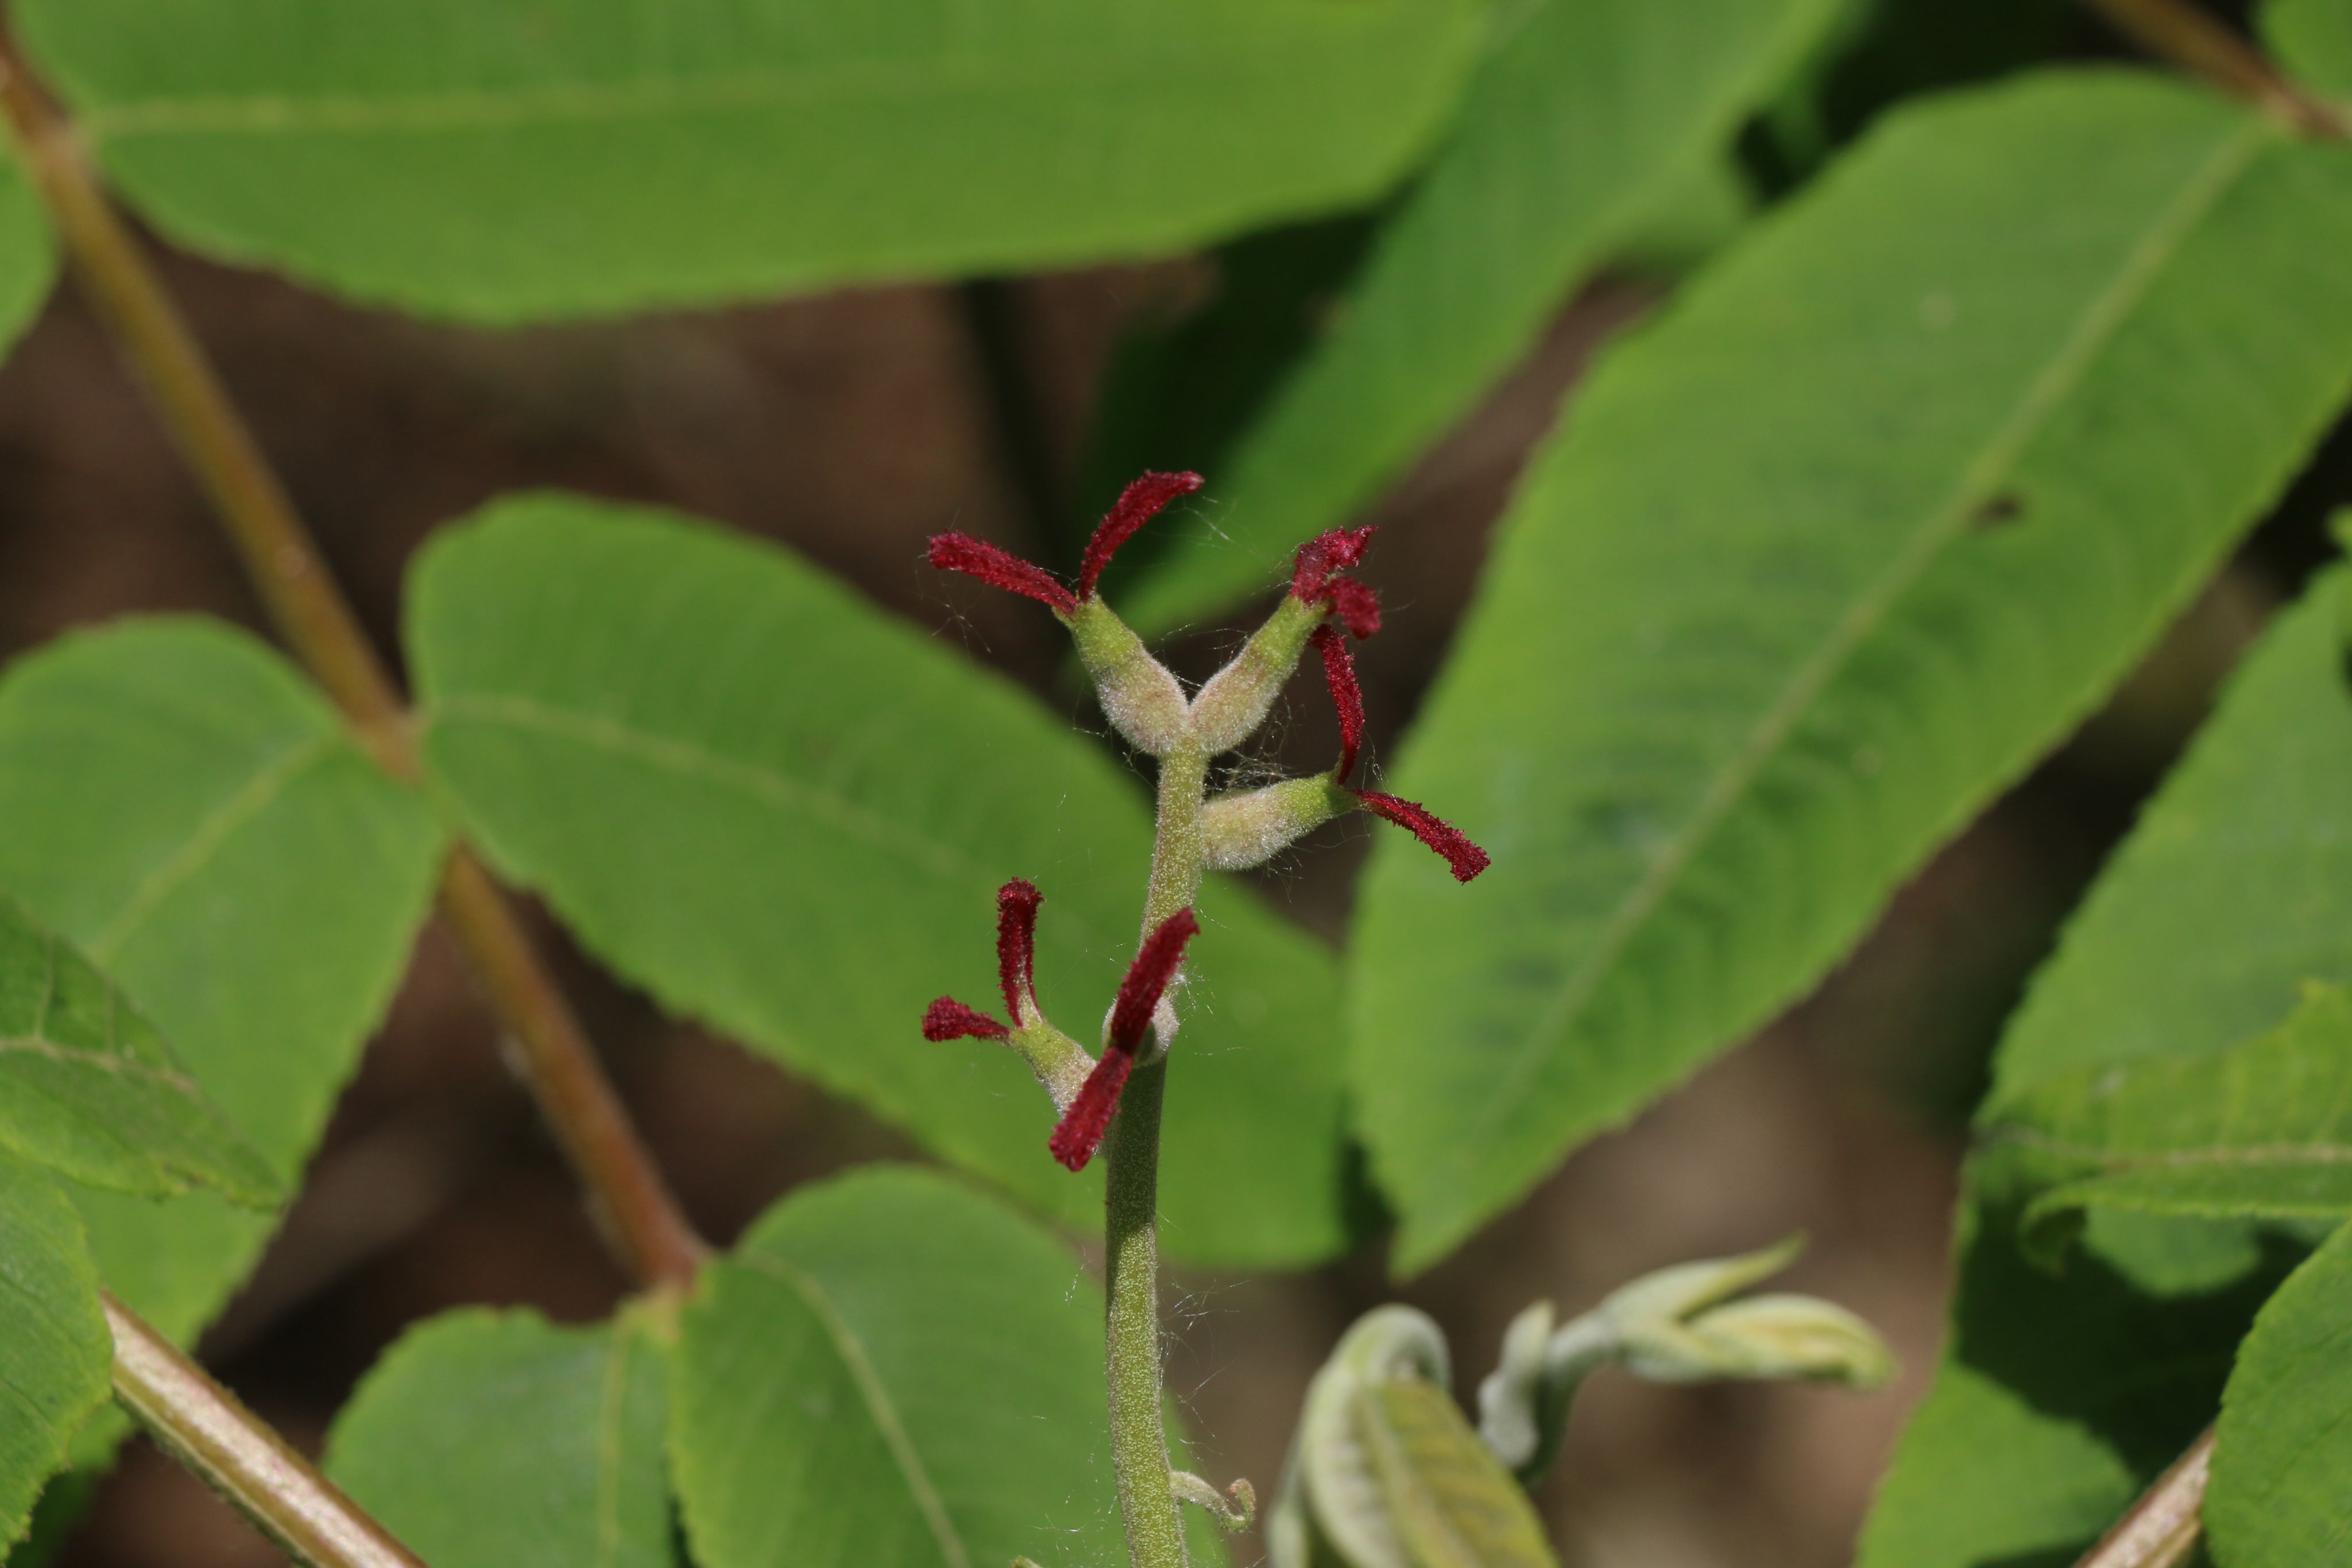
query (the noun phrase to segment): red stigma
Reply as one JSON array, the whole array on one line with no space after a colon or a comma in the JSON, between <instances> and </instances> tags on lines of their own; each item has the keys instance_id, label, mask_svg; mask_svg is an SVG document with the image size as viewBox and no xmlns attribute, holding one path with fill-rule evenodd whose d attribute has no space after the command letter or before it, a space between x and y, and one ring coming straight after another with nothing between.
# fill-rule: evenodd
<instances>
[{"instance_id":1,"label":"red stigma","mask_svg":"<svg viewBox=\"0 0 2352 1568\"><path fill-rule=\"evenodd\" d=\"M1056 1161L1074 1173L1083 1169L1097 1148L1117 1109L1125 1084L1135 1062L1131 1053L1113 1048L1107 1050L1049 1138L1049 1151Z\"/></svg>"},{"instance_id":2,"label":"red stigma","mask_svg":"<svg viewBox=\"0 0 2352 1568\"><path fill-rule=\"evenodd\" d=\"M1205 482L1198 473L1187 472L1148 472L1128 485L1093 534L1084 554L1077 591L1080 602L1093 597L1097 580L1118 549L1147 522L1177 497L1197 492Z\"/></svg>"},{"instance_id":3,"label":"red stigma","mask_svg":"<svg viewBox=\"0 0 2352 1568\"><path fill-rule=\"evenodd\" d=\"M926 1040L943 1042L961 1038L977 1038L1000 1040L1007 1039L1012 1031L1007 1026L950 998L943 996L933 1001L926 1010L922 1024L922 1031Z\"/></svg>"},{"instance_id":4,"label":"red stigma","mask_svg":"<svg viewBox=\"0 0 2352 1568\"><path fill-rule=\"evenodd\" d=\"M1320 653L1328 686L1338 715L1342 744L1341 757L1332 777L1342 782L1351 774L1359 755L1366 726L1364 702L1349 648L1339 632L1328 623L1318 627L1308 639Z\"/></svg>"},{"instance_id":5,"label":"red stigma","mask_svg":"<svg viewBox=\"0 0 2352 1568\"><path fill-rule=\"evenodd\" d=\"M1001 988L1008 1010L1017 1022L1024 1014L1024 998L1034 995L1034 933L1037 913L1043 900L1040 891L1025 879L1016 879L1000 888L997 948Z\"/></svg>"},{"instance_id":6,"label":"red stigma","mask_svg":"<svg viewBox=\"0 0 2352 1568\"><path fill-rule=\"evenodd\" d=\"M1460 831L1417 803L1375 790L1358 789L1353 791L1366 810L1412 832L1421 841L1446 860L1456 881L1466 883L1488 867L1491 857Z\"/></svg>"},{"instance_id":7,"label":"red stigma","mask_svg":"<svg viewBox=\"0 0 2352 1568\"><path fill-rule=\"evenodd\" d=\"M1303 601L1316 603L1325 596L1334 573L1349 570L1360 563L1377 528L1372 524L1351 528L1329 530L1316 537L1298 549L1295 560L1292 593Z\"/></svg>"},{"instance_id":8,"label":"red stigma","mask_svg":"<svg viewBox=\"0 0 2352 1568\"><path fill-rule=\"evenodd\" d=\"M1375 635L1381 630L1381 621L1378 594L1373 589L1351 578L1335 577L1328 583L1325 595L1326 601L1349 634L1360 641Z\"/></svg>"},{"instance_id":9,"label":"red stigma","mask_svg":"<svg viewBox=\"0 0 2352 1568\"><path fill-rule=\"evenodd\" d=\"M928 559L933 568L973 576L989 585L1036 600L1066 617L1076 612L1078 599L1044 570L993 545L955 531L933 537L929 542Z\"/></svg>"},{"instance_id":10,"label":"red stigma","mask_svg":"<svg viewBox=\"0 0 2352 1568\"><path fill-rule=\"evenodd\" d=\"M1184 946L1200 927L1189 906L1168 917L1145 938L1120 985L1108 1025L1108 1051L1133 1053L1140 1047L1161 997L1181 962Z\"/></svg>"},{"instance_id":11,"label":"red stigma","mask_svg":"<svg viewBox=\"0 0 2352 1568\"><path fill-rule=\"evenodd\" d=\"M1304 603L1324 606L1337 616L1351 634L1361 640L1376 634L1381 624L1377 591L1355 580L1339 575L1360 561L1376 529L1372 524L1353 528L1332 530L1318 536L1300 548L1297 554L1290 593Z\"/></svg>"}]
</instances>

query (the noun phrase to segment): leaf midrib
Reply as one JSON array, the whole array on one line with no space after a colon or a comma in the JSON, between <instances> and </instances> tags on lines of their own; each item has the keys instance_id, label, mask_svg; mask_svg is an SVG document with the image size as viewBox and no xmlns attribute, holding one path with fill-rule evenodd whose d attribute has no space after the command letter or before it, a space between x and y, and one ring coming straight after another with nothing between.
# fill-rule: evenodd
<instances>
[{"instance_id":1,"label":"leaf midrib","mask_svg":"<svg viewBox=\"0 0 2352 1568\"><path fill-rule=\"evenodd\" d=\"M92 961L103 967L118 956L121 947L169 895L194 877L234 834L274 801L308 769L333 755L345 743L340 733L329 732L301 737L271 758L206 812L188 836L156 862L83 949Z\"/></svg>"},{"instance_id":2,"label":"leaf midrib","mask_svg":"<svg viewBox=\"0 0 2352 1568\"><path fill-rule=\"evenodd\" d=\"M126 1056L68 1046L40 1037L0 1036L0 1055L33 1053L70 1066L93 1068L114 1076L138 1078L165 1085L193 1095L201 1092L194 1080L183 1072Z\"/></svg>"},{"instance_id":3,"label":"leaf midrib","mask_svg":"<svg viewBox=\"0 0 2352 1568\"><path fill-rule=\"evenodd\" d=\"M869 810L845 794L766 767L719 753L701 742L659 734L625 721L563 707L529 696L469 694L436 699L429 707L427 728L436 728L452 721L542 733L603 749L684 777L735 789L787 818L815 818L941 878L989 881L987 870L958 848L913 829L902 820Z\"/></svg>"},{"instance_id":4,"label":"leaf midrib","mask_svg":"<svg viewBox=\"0 0 2352 1568\"><path fill-rule=\"evenodd\" d=\"M2208 1167L2289 1168L2300 1165L2321 1166L2352 1165L2352 1145L2332 1140L2300 1142L2273 1140L2260 1144L2237 1145L2210 1143L2153 1150L2118 1150L2110 1145L2085 1144L2048 1135L2031 1128L2011 1127L1998 1129L1994 1140L2093 1166L2102 1174L2126 1174L2143 1170Z\"/></svg>"},{"instance_id":5,"label":"leaf midrib","mask_svg":"<svg viewBox=\"0 0 2352 1568\"><path fill-rule=\"evenodd\" d=\"M95 141L173 134L345 132L415 134L633 120L671 114L811 108L852 103L908 103L954 93L975 93L1031 102L1040 92L1078 90L1099 96L1124 96L1192 78L1222 87L1246 74L1283 78L1295 72L1300 52L1329 42L1319 30L1275 46L1231 49L1030 57L1014 63L983 57L825 63L801 68L771 68L595 82L542 83L434 91L397 90L380 95L258 93L246 96L160 96L92 107L80 119L84 132Z\"/></svg>"},{"instance_id":6,"label":"leaf midrib","mask_svg":"<svg viewBox=\"0 0 2352 1568\"><path fill-rule=\"evenodd\" d=\"M1810 658L1801 664L1706 794L1689 821L1612 914L1588 956L1571 971L1523 1040L1463 1149L1476 1146L1522 1100L1529 1080L1543 1066L1548 1045L1573 1026L1633 940L1668 899L1684 873L1739 802L1823 690L1947 548L1964 534L1975 505L1993 490L2081 381L2198 224L2280 131L2266 120L2251 116L2218 145L2126 256L2111 284L2092 299L2074 328L1938 505L1923 518L1911 542L1854 601Z\"/></svg>"},{"instance_id":7,"label":"leaf midrib","mask_svg":"<svg viewBox=\"0 0 2352 1568\"><path fill-rule=\"evenodd\" d=\"M795 1291L821 1323L865 1402L868 1411L899 1469L918 1511L923 1517L949 1568L972 1568L971 1558L894 1404L859 1340L833 1301L815 1281L780 1259L765 1253L749 1252L739 1255L738 1262L779 1281Z\"/></svg>"}]
</instances>

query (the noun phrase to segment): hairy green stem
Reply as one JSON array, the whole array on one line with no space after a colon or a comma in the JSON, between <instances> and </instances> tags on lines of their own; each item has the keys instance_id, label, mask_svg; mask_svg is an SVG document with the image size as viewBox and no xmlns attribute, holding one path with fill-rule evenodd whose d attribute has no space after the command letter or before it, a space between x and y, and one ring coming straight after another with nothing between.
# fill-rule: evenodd
<instances>
[{"instance_id":1,"label":"hairy green stem","mask_svg":"<svg viewBox=\"0 0 2352 1568\"><path fill-rule=\"evenodd\" d=\"M1142 930L1147 935L1171 915L1191 904L1197 895L1202 873L1204 845L1202 820L1209 755L1195 743L1175 747L1160 760L1157 827Z\"/></svg>"},{"instance_id":2,"label":"hairy green stem","mask_svg":"<svg viewBox=\"0 0 2352 1568\"><path fill-rule=\"evenodd\" d=\"M1161 1409L1162 1369L1157 1295L1156 1203L1160 1136L1167 1070L1165 1057L1139 1064L1129 1080L1107 1142L1107 1354L1112 1452L1132 1568L1189 1568ZM1208 758L1199 747L1186 745L1162 758L1159 784L1158 821L1143 928L1146 933L1194 900L1201 880L1204 850L1201 822Z\"/></svg>"},{"instance_id":3,"label":"hairy green stem","mask_svg":"<svg viewBox=\"0 0 2352 1568\"><path fill-rule=\"evenodd\" d=\"M1160 1128L1167 1070L1164 1060L1136 1068L1126 1087L1118 1117L1108 1137L1107 1243L1108 1284L1107 1332L1111 1443L1121 1509L1132 1568L1189 1568L1161 1410L1161 1367L1156 1278L1156 1193Z\"/></svg>"}]
</instances>

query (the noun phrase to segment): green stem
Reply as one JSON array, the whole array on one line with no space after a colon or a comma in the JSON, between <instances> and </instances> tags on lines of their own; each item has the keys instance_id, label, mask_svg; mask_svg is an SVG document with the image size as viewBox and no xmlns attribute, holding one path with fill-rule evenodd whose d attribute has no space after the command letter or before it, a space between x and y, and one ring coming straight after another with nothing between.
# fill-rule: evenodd
<instances>
[{"instance_id":1,"label":"green stem","mask_svg":"<svg viewBox=\"0 0 2352 1568\"><path fill-rule=\"evenodd\" d=\"M1119 1113L1108 1140L1107 1244L1108 1281L1107 1335L1112 1450L1132 1568L1189 1568L1161 1411L1162 1375L1156 1288L1156 1195L1160 1127L1167 1070L1165 1060L1135 1070L1122 1095Z\"/></svg>"},{"instance_id":2,"label":"green stem","mask_svg":"<svg viewBox=\"0 0 2352 1568\"><path fill-rule=\"evenodd\" d=\"M1138 1067L1129 1081L1107 1143L1106 1241L1108 1275L1107 1354L1113 1458L1132 1568L1189 1568L1161 1409L1162 1371L1156 1279L1156 1201L1160 1134L1167 1071L1165 1057ZM1144 923L1146 933L1194 900L1201 880L1204 847L1201 821L1208 758L1197 747L1183 747L1161 759L1158 822Z\"/></svg>"}]
</instances>

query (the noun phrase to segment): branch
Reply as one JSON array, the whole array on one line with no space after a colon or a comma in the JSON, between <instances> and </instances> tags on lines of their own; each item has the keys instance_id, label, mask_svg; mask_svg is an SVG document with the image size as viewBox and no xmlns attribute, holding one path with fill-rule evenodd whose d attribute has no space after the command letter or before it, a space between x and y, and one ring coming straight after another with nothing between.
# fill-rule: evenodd
<instances>
[{"instance_id":1,"label":"branch","mask_svg":"<svg viewBox=\"0 0 2352 1568\"><path fill-rule=\"evenodd\" d=\"M2342 111L2289 78L2251 44L2187 0L2084 0L2113 25L2148 51L2230 94L2249 100L2300 131L2329 139L2344 139L2352 129Z\"/></svg>"},{"instance_id":2,"label":"branch","mask_svg":"<svg viewBox=\"0 0 2352 1568\"><path fill-rule=\"evenodd\" d=\"M118 1400L178 1461L215 1489L294 1559L313 1568L425 1568L421 1562L194 1363L108 1294L102 1302L115 1346L114 1385Z\"/></svg>"},{"instance_id":3,"label":"branch","mask_svg":"<svg viewBox=\"0 0 2352 1568\"><path fill-rule=\"evenodd\" d=\"M2214 1428L2209 1427L2168 1469L2159 1477L2101 1541L2080 1559L2074 1568L2176 1568L2189 1561L2202 1533L2200 1515L2215 1443Z\"/></svg>"},{"instance_id":4,"label":"branch","mask_svg":"<svg viewBox=\"0 0 2352 1568\"><path fill-rule=\"evenodd\" d=\"M423 773L404 704L291 503L201 346L93 172L72 126L29 79L11 48L0 42L0 111L91 300L206 496L272 621L379 761L395 776L415 780ZM664 1284L687 1281L705 1250L659 1175L575 1017L533 949L515 909L463 845L451 854L439 904L501 1023L520 1042L525 1079L599 1210L621 1258L642 1282Z\"/></svg>"}]
</instances>

